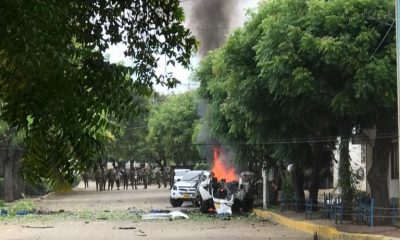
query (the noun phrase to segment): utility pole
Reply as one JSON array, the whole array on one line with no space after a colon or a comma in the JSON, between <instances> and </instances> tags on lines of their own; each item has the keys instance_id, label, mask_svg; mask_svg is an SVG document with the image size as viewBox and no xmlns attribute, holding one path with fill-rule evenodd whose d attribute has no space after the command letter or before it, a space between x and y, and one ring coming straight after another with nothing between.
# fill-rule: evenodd
<instances>
[{"instance_id":1,"label":"utility pole","mask_svg":"<svg viewBox=\"0 0 400 240\"><path fill-rule=\"evenodd\" d=\"M268 183L269 177L269 173L266 167L263 167L262 169L263 187L263 209L268 209L269 193L269 181Z\"/></svg>"},{"instance_id":2,"label":"utility pole","mask_svg":"<svg viewBox=\"0 0 400 240\"><path fill-rule=\"evenodd\" d=\"M399 138L400 134L400 86L400 8L400 0L396 0L395 10L396 24L396 54L397 74L397 96L398 124L398 157L399 165L398 163L399 170L399 174L398 178L399 182L398 197L399 200L398 207L400 206L400 155L400 142Z\"/></svg>"}]
</instances>

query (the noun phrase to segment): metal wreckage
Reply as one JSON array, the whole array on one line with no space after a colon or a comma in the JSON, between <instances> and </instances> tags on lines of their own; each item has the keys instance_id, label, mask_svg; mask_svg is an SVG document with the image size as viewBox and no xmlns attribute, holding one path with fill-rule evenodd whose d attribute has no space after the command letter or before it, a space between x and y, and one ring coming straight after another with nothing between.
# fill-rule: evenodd
<instances>
[{"instance_id":1,"label":"metal wreckage","mask_svg":"<svg viewBox=\"0 0 400 240\"><path fill-rule=\"evenodd\" d=\"M204 174L198 186L198 190L196 200L201 212L204 213L216 212L218 214L223 214L232 215L233 211L235 213L247 212L252 209L256 193L256 181L255 174L251 172L243 172L240 174L239 181L235 180L227 182L227 179L218 179L212 172L209 174Z\"/></svg>"},{"instance_id":2,"label":"metal wreckage","mask_svg":"<svg viewBox=\"0 0 400 240\"><path fill-rule=\"evenodd\" d=\"M257 193L257 180L255 174L247 171L242 173L238 176L234 167L227 164L227 162L224 157L219 148L214 148L214 164L211 172L205 172L200 178L197 188L195 202L200 207L200 211L204 213L215 212L218 214L223 214L232 215L233 212L247 212L251 210Z\"/></svg>"}]
</instances>

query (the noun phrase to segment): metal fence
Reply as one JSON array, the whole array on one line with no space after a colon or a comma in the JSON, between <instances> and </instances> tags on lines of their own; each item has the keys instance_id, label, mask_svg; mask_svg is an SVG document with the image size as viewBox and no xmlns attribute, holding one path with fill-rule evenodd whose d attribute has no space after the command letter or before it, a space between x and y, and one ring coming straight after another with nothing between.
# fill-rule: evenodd
<instances>
[{"instance_id":1,"label":"metal fence","mask_svg":"<svg viewBox=\"0 0 400 240\"><path fill-rule=\"evenodd\" d=\"M385 208L376 206L374 198L366 197L360 198L350 204L343 203L341 196L334 197L332 194L324 195L323 201L313 204L309 198L305 202L297 201L293 198L282 198L280 204L280 211L289 210L305 210L305 215L306 219L324 219L333 221L337 224L342 224L344 219L348 219L355 223L368 225L372 227L374 226L374 219L381 218L388 219L388 224L395 225L400 219L398 204L398 199L394 198L390 200L390 208Z\"/></svg>"}]
</instances>

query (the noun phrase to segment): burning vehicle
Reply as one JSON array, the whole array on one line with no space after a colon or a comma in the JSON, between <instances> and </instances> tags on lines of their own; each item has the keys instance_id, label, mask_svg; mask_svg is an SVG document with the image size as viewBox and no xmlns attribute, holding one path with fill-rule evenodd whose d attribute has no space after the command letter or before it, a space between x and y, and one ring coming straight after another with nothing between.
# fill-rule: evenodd
<instances>
[{"instance_id":1,"label":"burning vehicle","mask_svg":"<svg viewBox=\"0 0 400 240\"><path fill-rule=\"evenodd\" d=\"M235 172L235 169L226 165L221 159L219 149L214 149L214 167L209 175L203 175L197 189L196 196L196 200L200 207L200 212L207 213L214 210L218 214L226 214L230 215L234 212L246 212L251 210L253 206L254 198L256 192L255 185L256 187L255 174L251 172L242 172L239 177Z\"/></svg>"},{"instance_id":2,"label":"burning vehicle","mask_svg":"<svg viewBox=\"0 0 400 240\"><path fill-rule=\"evenodd\" d=\"M201 176L206 176L210 173L208 171L196 170L192 171L190 171L186 172L180 180L175 183L174 184L171 190L170 195L170 202L173 207L180 207L183 203L185 201L190 201L194 202L196 190Z\"/></svg>"}]
</instances>

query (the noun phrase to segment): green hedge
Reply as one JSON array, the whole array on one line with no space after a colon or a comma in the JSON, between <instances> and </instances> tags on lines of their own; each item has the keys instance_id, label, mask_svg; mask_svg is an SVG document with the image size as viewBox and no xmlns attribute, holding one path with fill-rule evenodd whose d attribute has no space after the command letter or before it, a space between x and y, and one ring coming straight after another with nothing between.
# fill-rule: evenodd
<instances>
[{"instance_id":1,"label":"green hedge","mask_svg":"<svg viewBox=\"0 0 400 240\"><path fill-rule=\"evenodd\" d=\"M26 183L25 188L25 195L28 196L41 196L46 194L50 192L51 191L50 186L45 182L47 181L42 181L42 183L34 183L36 184L30 183Z\"/></svg>"}]
</instances>

